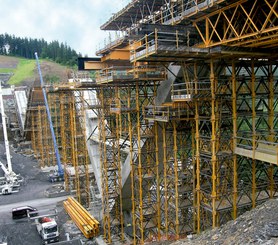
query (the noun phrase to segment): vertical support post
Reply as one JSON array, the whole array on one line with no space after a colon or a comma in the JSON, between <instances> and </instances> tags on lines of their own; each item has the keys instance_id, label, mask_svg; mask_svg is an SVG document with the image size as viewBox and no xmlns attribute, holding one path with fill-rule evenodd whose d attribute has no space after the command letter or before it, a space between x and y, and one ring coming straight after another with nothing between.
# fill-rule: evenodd
<instances>
[{"instance_id":1,"label":"vertical support post","mask_svg":"<svg viewBox=\"0 0 278 245\"><path fill-rule=\"evenodd\" d=\"M173 124L173 144L174 142L173 148L174 166L174 179L175 197L175 229L176 239L179 239L179 232L180 234L179 227L179 201L178 182L178 161L177 156L178 158L177 149L178 151L177 142L177 129L176 122L174 119Z\"/></svg>"},{"instance_id":2,"label":"vertical support post","mask_svg":"<svg viewBox=\"0 0 278 245\"><path fill-rule=\"evenodd\" d=\"M207 47L209 44L209 37L210 39L209 34L209 26L210 24L208 16L205 21L205 46Z\"/></svg>"},{"instance_id":3,"label":"vertical support post","mask_svg":"<svg viewBox=\"0 0 278 245\"><path fill-rule=\"evenodd\" d=\"M213 60L210 60L210 74L211 94L211 145L211 151L212 177L211 176L212 184L212 191L211 195L212 201L212 226L214 229L217 225L217 219L216 204L217 192L216 188L217 174L217 166L216 145L216 115L215 108L216 110L215 86L215 82L214 67Z\"/></svg>"},{"instance_id":4,"label":"vertical support post","mask_svg":"<svg viewBox=\"0 0 278 245\"><path fill-rule=\"evenodd\" d=\"M237 138L236 140L237 134L237 107L236 83L236 75L235 66L235 62L233 59L232 64L232 106L233 112L232 116L233 124L233 151L234 151L237 145ZM236 219L237 215L237 180L237 158L236 154L233 154L233 174L234 172L233 179L233 219Z\"/></svg>"},{"instance_id":5,"label":"vertical support post","mask_svg":"<svg viewBox=\"0 0 278 245\"><path fill-rule=\"evenodd\" d=\"M136 84L136 109L137 113L136 117L137 125L136 124L137 130L137 135L138 155L138 165L137 170L138 180L139 194L138 192L139 199L139 203L136 205L139 205L139 223L140 241L137 242L140 242L142 244L144 244L144 231L143 226L144 228L143 219L143 195L142 184L143 186L142 180L143 182L142 175L142 151L141 146L142 148L141 141L141 130L140 115L139 86L138 81Z\"/></svg>"},{"instance_id":6,"label":"vertical support post","mask_svg":"<svg viewBox=\"0 0 278 245\"><path fill-rule=\"evenodd\" d=\"M61 138L61 147L62 145L61 152L62 160L64 164L65 169L67 169L68 160L67 159L67 147L69 142L67 140L66 133L67 127L68 126L67 121L67 115L65 109L67 106L66 102L67 100L66 94L64 93L59 93L60 114L60 122L61 130L60 128ZM65 187L66 191L70 191L69 180L69 176L67 173L67 171L65 171L64 179L65 181Z\"/></svg>"},{"instance_id":7,"label":"vertical support post","mask_svg":"<svg viewBox=\"0 0 278 245\"><path fill-rule=\"evenodd\" d=\"M119 113L120 114L116 114L116 131L117 143L118 149L116 150L118 154L117 155L117 160L116 158L117 163L118 179L115 187L118 188L118 193L119 207L117 207L117 211L118 213L116 218L119 219L120 227L120 238L123 242L124 240L124 231L122 203L122 176L122 169L121 154L121 150L120 139L122 135L123 129L123 122L122 118L123 114ZM124 101L126 106L126 98L121 94L121 90L120 87L115 87L119 103L118 107L120 111L122 107L122 100Z\"/></svg>"},{"instance_id":8,"label":"vertical support post","mask_svg":"<svg viewBox=\"0 0 278 245\"><path fill-rule=\"evenodd\" d=\"M165 219L165 234L168 239L169 237L168 222L168 188L167 177L168 179L167 170L167 152L166 135L166 122L162 122L162 129L163 147L163 159L164 177L164 195L166 198L164 199Z\"/></svg>"},{"instance_id":9,"label":"vertical support post","mask_svg":"<svg viewBox=\"0 0 278 245\"><path fill-rule=\"evenodd\" d=\"M155 52L157 52L158 46L158 31L156 27L155 29Z\"/></svg>"},{"instance_id":10,"label":"vertical support post","mask_svg":"<svg viewBox=\"0 0 278 245\"><path fill-rule=\"evenodd\" d=\"M254 63L254 59L252 59L251 64L251 81L252 101L252 147L253 151L252 162L252 207L255 208L256 204L256 165L255 154L257 142L256 143L257 138L256 131L256 101L255 82L255 78Z\"/></svg>"},{"instance_id":11,"label":"vertical support post","mask_svg":"<svg viewBox=\"0 0 278 245\"><path fill-rule=\"evenodd\" d=\"M130 161L131 171L130 175L131 181L131 193L132 211L132 218L133 236L133 243L134 245L137 244L136 237L136 231L135 212L135 185L134 187L135 167L133 161L133 154L134 156L133 150L134 152L133 145L134 138L133 127L134 127L131 112L129 112L128 115L128 127L130 146ZM129 103L130 105L130 96L128 97ZM137 97L136 95L136 99L137 101Z\"/></svg>"},{"instance_id":12,"label":"vertical support post","mask_svg":"<svg viewBox=\"0 0 278 245\"><path fill-rule=\"evenodd\" d=\"M199 123L199 116L198 101L196 101L195 104L195 124L196 130L195 134L196 142L195 154L196 158L196 181L196 190L197 200L196 204L197 220L197 233L200 233L201 229L201 225L200 204L200 194L201 196L200 189L200 142Z\"/></svg>"},{"instance_id":13,"label":"vertical support post","mask_svg":"<svg viewBox=\"0 0 278 245\"><path fill-rule=\"evenodd\" d=\"M44 109L44 107L40 106L38 106L37 109L38 109L37 124L38 135L39 141L38 139L39 143L38 145L39 145L38 149L39 147L40 157L40 167L45 167L45 157L43 147L43 142L42 133L43 133L42 126L42 112Z\"/></svg>"},{"instance_id":14,"label":"vertical support post","mask_svg":"<svg viewBox=\"0 0 278 245\"><path fill-rule=\"evenodd\" d=\"M268 84L269 88L268 107L269 107L268 116L269 134L268 141L273 142L274 142L275 133L274 130L274 80L272 68L272 65L269 65L268 68ZM274 196L274 187L275 183L274 178L274 167L272 163L269 167L268 175L269 175L270 182L269 187L270 193L270 197L273 198Z\"/></svg>"},{"instance_id":15,"label":"vertical support post","mask_svg":"<svg viewBox=\"0 0 278 245\"><path fill-rule=\"evenodd\" d=\"M157 204L157 208L156 206L157 212L157 222L158 220L157 226L158 234L157 234L159 242L161 238L161 204L160 193L161 191L159 187L161 182L160 181L159 164L159 152L158 143L159 145L158 138L158 124L155 120L154 124L155 142L155 147L156 165L156 180L157 186L156 190Z\"/></svg>"}]
</instances>

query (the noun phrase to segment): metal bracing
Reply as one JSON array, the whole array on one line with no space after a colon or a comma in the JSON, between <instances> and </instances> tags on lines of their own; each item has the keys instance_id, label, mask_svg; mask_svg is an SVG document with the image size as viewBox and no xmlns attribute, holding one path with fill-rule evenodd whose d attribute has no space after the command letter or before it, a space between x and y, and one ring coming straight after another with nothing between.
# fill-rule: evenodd
<instances>
[{"instance_id":1,"label":"metal bracing","mask_svg":"<svg viewBox=\"0 0 278 245\"><path fill-rule=\"evenodd\" d=\"M107 242L110 243L120 240L124 241L123 228L122 196L122 166L120 144L120 122L119 115L115 110L111 110L113 101L115 104L115 99L119 98L119 89L112 86L104 86L99 90L98 95L101 105L99 125L100 133L100 160L102 165L101 169L102 173L102 197L103 217L104 237Z\"/></svg>"},{"instance_id":2,"label":"metal bracing","mask_svg":"<svg viewBox=\"0 0 278 245\"><path fill-rule=\"evenodd\" d=\"M35 125L36 120L35 113L33 112L30 113L31 117L30 115L31 119L31 124L32 126L31 131L32 129L31 139L31 144L34 154L35 157L38 156L39 152L38 147L38 130L36 124Z\"/></svg>"},{"instance_id":3,"label":"metal bracing","mask_svg":"<svg viewBox=\"0 0 278 245\"><path fill-rule=\"evenodd\" d=\"M68 105L64 103L67 101L67 94L65 93L60 92L59 95L60 107L59 105L60 117L61 129L60 133L61 143L61 162L62 162L65 169L68 169L69 166L71 161L69 161L70 157L69 151L68 149L69 147L66 135L67 133L66 131L69 127L68 118L69 118L67 114L68 113L67 106ZM70 177L71 177L65 170L64 178L66 191L70 191Z\"/></svg>"},{"instance_id":4,"label":"metal bracing","mask_svg":"<svg viewBox=\"0 0 278 245\"><path fill-rule=\"evenodd\" d=\"M221 61L217 62L210 60L210 75L203 79L203 84L210 82L210 86L206 86L206 92L202 89L198 89L194 90L193 100L198 98L195 103L196 111L195 119L196 119L196 169L197 219L197 231L211 227L215 227L231 219L232 212L233 192L233 181L234 173L233 168L231 138L232 132L232 123L230 115L232 110L231 97L231 85L229 85L229 78L222 75L225 68L225 62ZM195 72L199 71L198 70L195 63ZM196 74L191 77L199 77Z\"/></svg>"},{"instance_id":5,"label":"metal bracing","mask_svg":"<svg viewBox=\"0 0 278 245\"><path fill-rule=\"evenodd\" d=\"M214 11L200 18L193 21L193 25L196 27L205 47L211 47L221 45L228 45L233 46L248 47L277 48L278 31L277 22L278 13L277 10L277 0L258 0L252 1L240 0L227 6Z\"/></svg>"},{"instance_id":6,"label":"metal bracing","mask_svg":"<svg viewBox=\"0 0 278 245\"><path fill-rule=\"evenodd\" d=\"M87 104L85 103L84 96L84 91L76 91L75 93L74 91L75 104L77 116L78 122L77 120L79 135L80 135L77 140L77 150L79 154L78 157L78 162L80 174L80 182L81 190L80 188L81 195L81 199L82 201L80 203L89 208L89 204L91 200L90 187L90 181L94 181L94 175L90 172L89 167L89 161L88 150L85 146L86 146L86 126L85 109L87 108Z\"/></svg>"},{"instance_id":7,"label":"metal bracing","mask_svg":"<svg viewBox=\"0 0 278 245\"><path fill-rule=\"evenodd\" d=\"M254 207L265 200L277 195L277 160L271 161L271 150L274 146L277 137L277 133L274 127L274 122L277 117L277 110L275 110L275 102L277 95L274 88L273 70L276 71L276 65L266 65L255 60L248 61L237 63L233 62L233 76L234 84L233 88L236 99L233 106L236 107L236 111L234 123L234 133L236 141L234 144L237 155L238 181L238 197L241 192L241 200L245 200L245 202L237 203L239 213L242 213L241 208L245 205ZM263 157L259 157L261 153Z\"/></svg>"},{"instance_id":8,"label":"metal bracing","mask_svg":"<svg viewBox=\"0 0 278 245\"><path fill-rule=\"evenodd\" d=\"M171 122L162 124L164 174L163 189L162 198L163 196L163 212L162 227L164 227L164 231L167 239L179 239L194 231L194 196L193 191L194 183L194 179L192 151L192 130L193 130L191 121L178 121L174 120Z\"/></svg>"},{"instance_id":9,"label":"metal bracing","mask_svg":"<svg viewBox=\"0 0 278 245\"><path fill-rule=\"evenodd\" d=\"M66 190L70 191L75 194L77 199L83 206L88 207L90 202L90 179L88 165L88 156L87 149L84 147L85 143L84 110L84 105L79 93L76 94L71 91L61 91L48 94L51 115L52 117L53 125L59 150L61 154L62 163L65 170L65 184Z\"/></svg>"},{"instance_id":10,"label":"metal bracing","mask_svg":"<svg viewBox=\"0 0 278 245\"><path fill-rule=\"evenodd\" d=\"M55 157L53 153L54 151L53 143L51 141L51 136L49 128L49 125L47 121L47 118L45 106L38 105L37 107L33 107L31 111L30 110L32 121L32 146L36 156L40 164L40 167L47 167L54 166L56 163Z\"/></svg>"},{"instance_id":11,"label":"metal bracing","mask_svg":"<svg viewBox=\"0 0 278 245\"><path fill-rule=\"evenodd\" d=\"M158 171L157 150L155 133L157 126L157 122L153 122L145 121L143 117L143 107L149 105L154 105L154 98L156 94L156 84L151 82L136 82L136 95L135 93L136 101L136 112L128 118L134 121L134 125L129 126L129 131L131 148L131 163L132 169L131 174L133 193L132 192L133 208L133 225L134 243L143 243L148 240L156 239L160 239L161 232L160 229L160 216L157 205L160 201L158 181Z\"/></svg>"}]
</instances>

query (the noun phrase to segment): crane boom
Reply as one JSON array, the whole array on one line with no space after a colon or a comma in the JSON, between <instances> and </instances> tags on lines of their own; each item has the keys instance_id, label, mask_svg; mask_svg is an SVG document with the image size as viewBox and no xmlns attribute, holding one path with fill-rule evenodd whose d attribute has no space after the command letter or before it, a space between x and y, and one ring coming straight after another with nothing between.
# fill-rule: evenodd
<instances>
[{"instance_id":1,"label":"crane boom","mask_svg":"<svg viewBox=\"0 0 278 245\"><path fill-rule=\"evenodd\" d=\"M58 172L59 176L63 177L64 173L61 162L60 157L60 156L56 140L55 133L53 127L51 116L48 103L47 97L43 80L42 74L41 72L39 60L37 52L35 52L35 55L37 66L40 79L40 82L44 99L46 110L50 128L52 139L53 142L56 159L57 160Z\"/></svg>"},{"instance_id":2,"label":"crane boom","mask_svg":"<svg viewBox=\"0 0 278 245\"><path fill-rule=\"evenodd\" d=\"M3 95L2 88L1 79L0 81L0 104L2 120L4 140L6 153L7 167L1 162L0 163L0 168L4 171L5 177L8 182L8 189L4 189L6 190L4 194L9 194L13 192L17 192L19 191L14 188L18 188L20 182L23 182L23 178L18 174L15 174L12 169L11 157L9 145L7 130L6 123L6 117L4 109ZM3 188L2 190L2 195L3 193ZM0 193L1 195L1 190Z\"/></svg>"},{"instance_id":3,"label":"crane boom","mask_svg":"<svg viewBox=\"0 0 278 245\"><path fill-rule=\"evenodd\" d=\"M2 122L3 128L4 140L6 153L7 165L8 169L7 169L9 173L12 173L12 169L11 158L9 144L7 132L6 123L6 116L4 110L3 96L1 80L0 82L0 104L1 110ZM2 168L3 170L3 167Z\"/></svg>"}]
</instances>

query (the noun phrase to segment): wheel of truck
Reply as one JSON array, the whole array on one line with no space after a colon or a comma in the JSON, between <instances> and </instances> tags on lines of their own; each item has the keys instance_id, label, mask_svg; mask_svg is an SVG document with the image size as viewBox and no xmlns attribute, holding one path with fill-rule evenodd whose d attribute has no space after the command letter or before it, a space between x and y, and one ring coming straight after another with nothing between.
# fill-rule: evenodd
<instances>
[{"instance_id":1,"label":"wheel of truck","mask_svg":"<svg viewBox=\"0 0 278 245\"><path fill-rule=\"evenodd\" d=\"M3 194L8 194L8 190L6 189L5 188L5 193Z\"/></svg>"}]
</instances>

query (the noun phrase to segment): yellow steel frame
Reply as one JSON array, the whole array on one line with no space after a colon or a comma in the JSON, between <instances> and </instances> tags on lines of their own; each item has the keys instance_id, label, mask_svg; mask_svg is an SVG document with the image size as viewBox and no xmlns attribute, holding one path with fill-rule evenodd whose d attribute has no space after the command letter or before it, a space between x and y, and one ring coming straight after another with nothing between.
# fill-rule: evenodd
<instances>
[{"instance_id":1,"label":"yellow steel frame","mask_svg":"<svg viewBox=\"0 0 278 245\"><path fill-rule=\"evenodd\" d=\"M262 47L266 48L271 47L277 47L278 33L278 27L274 24L278 16L277 9L277 0L257 0L253 1L241 0L222 8L193 21L193 24L198 32L203 42L203 47L211 47L221 45L225 45L249 47Z\"/></svg>"},{"instance_id":2,"label":"yellow steel frame","mask_svg":"<svg viewBox=\"0 0 278 245\"><path fill-rule=\"evenodd\" d=\"M111 111L112 102L118 104L118 101L121 96L121 92L117 87L109 86L102 86L98 93L101 105L101 109L99 111L100 116L99 120L100 140L100 146L102 170L102 189L103 201L102 205L103 209L103 217L104 237L106 241L110 243L114 241L112 239L118 239L113 235L116 235L122 241L124 241L123 221L122 200L122 171L121 167L122 163L121 156L121 147L120 139L122 130L121 126L122 124L120 115L117 111L118 107Z\"/></svg>"},{"instance_id":3,"label":"yellow steel frame","mask_svg":"<svg viewBox=\"0 0 278 245\"><path fill-rule=\"evenodd\" d=\"M193 196L193 173L192 148L192 126L190 121L171 121L173 122L163 123L162 126L163 150L164 180L163 182L164 190L163 194L164 198L164 208L163 206L165 220L163 225L165 234L168 240L171 239L178 239L183 237L194 230L194 218L195 220L193 209L194 205Z\"/></svg>"},{"instance_id":4,"label":"yellow steel frame","mask_svg":"<svg viewBox=\"0 0 278 245\"><path fill-rule=\"evenodd\" d=\"M136 89L136 112L134 116L134 123L129 134L133 136L131 137L132 151L132 171L131 173L133 182L132 185L134 189L132 199L134 203L133 206L133 223L134 243L143 243L146 241L154 239L160 239L160 223L158 209L157 205L160 201L159 192L157 185L158 177L158 163L156 159L157 155L157 148L155 144L158 140L154 137L154 133L156 130L156 121L153 125L141 119L142 111L143 107L154 103L154 97L156 94L156 86L155 82L151 87L149 82L140 81L135 83Z\"/></svg>"},{"instance_id":5,"label":"yellow steel frame","mask_svg":"<svg viewBox=\"0 0 278 245\"><path fill-rule=\"evenodd\" d=\"M38 135L38 129L35 122L36 122L36 116L33 109L30 114L31 114L31 124L32 130L31 143L35 158L36 156L37 158L39 153L38 144L39 144L38 141L39 136Z\"/></svg>"},{"instance_id":6,"label":"yellow steel frame","mask_svg":"<svg viewBox=\"0 0 278 245\"><path fill-rule=\"evenodd\" d=\"M67 169L69 163L68 158L69 158L68 153L68 142L66 136L66 129L69 128L68 125L67 109L66 111L67 105L64 103L67 101L67 97L66 93L59 93L60 109L60 123L61 129L60 133L61 141L61 162L63 163L64 169ZM66 191L70 191L70 177L66 170L64 176L65 183L65 187Z\"/></svg>"}]
</instances>

